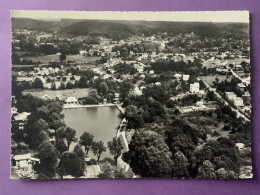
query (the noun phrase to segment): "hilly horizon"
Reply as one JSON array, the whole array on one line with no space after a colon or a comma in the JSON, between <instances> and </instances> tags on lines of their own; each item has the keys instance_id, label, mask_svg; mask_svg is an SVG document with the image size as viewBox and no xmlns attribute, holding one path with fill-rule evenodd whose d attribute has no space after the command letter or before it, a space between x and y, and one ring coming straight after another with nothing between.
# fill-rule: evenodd
<instances>
[{"instance_id":1,"label":"hilly horizon","mask_svg":"<svg viewBox=\"0 0 260 195\"><path fill-rule=\"evenodd\" d=\"M134 35L141 35L143 34L147 36L158 33L163 32L171 33L175 34L184 33L189 33L193 32L197 35L204 37L217 37L215 36L230 34L231 32L235 35L248 36L249 28L249 24L245 23L224 23L202 22L183 22L161 21L152 21L110 20L97 20L75 19L47 20L40 20L25 18L12 18L12 29L43 30L49 32L58 31L58 35L66 37L75 37L81 35L99 35L103 36L117 40L124 39Z\"/></svg>"}]
</instances>

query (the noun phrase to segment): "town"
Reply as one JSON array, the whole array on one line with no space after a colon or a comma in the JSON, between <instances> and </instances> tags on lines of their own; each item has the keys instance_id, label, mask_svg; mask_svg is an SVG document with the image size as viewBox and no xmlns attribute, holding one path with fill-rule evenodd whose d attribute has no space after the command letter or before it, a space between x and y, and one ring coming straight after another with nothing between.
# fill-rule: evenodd
<instances>
[{"instance_id":1,"label":"town","mask_svg":"<svg viewBox=\"0 0 260 195\"><path fill-rule=\"evenodd\" d=\"M250 118L251 112L250 93L250 44L247 24L224 26L228 30L217 34L213 29L222 24L193 24L187 31L174 31L162 29L155 31L131 34L124 33L109 35L98 33L88 34L79 32L75 26L75 32L69 31L69 36L57 29L34 28L28 25L20 25L19 19L12 18L12 135L11 178L43 179L90 178L142 178L146 177L177 178L252 178L251 145L251 129ZM105 124L99 134L92 133L95 128L90 122L96 123L113 121L113 124ZM110 113L97 122L94 114ZM77 123L78 115L86 114L86 118ZM197 25L203 25L203 32L196 30ZM108 138L102 138L107 133L112 136ZM112 115L114 119L104 119ZM88 122L79 127L79 123Z\"/></svg>"}]
</instances>

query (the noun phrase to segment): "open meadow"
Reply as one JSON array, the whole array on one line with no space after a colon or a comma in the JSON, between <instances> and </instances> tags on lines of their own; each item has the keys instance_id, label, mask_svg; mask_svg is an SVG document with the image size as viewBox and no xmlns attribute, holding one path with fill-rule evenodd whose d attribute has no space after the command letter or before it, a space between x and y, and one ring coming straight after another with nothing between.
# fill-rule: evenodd
<instances>
[{"instance_id":1,"label":"open meadow","mask_svg":"<svg viewBox=\"0 0 260 195\"><path fill-rule=\"evenodd\" d=\"M40 61L43 64L47 64L47 63L55 61L59 62L60 61L59 56L55 54L56 55L45 55L35 56L23 57L23 59L28 60L33 60L31 61L36 62ZM93 56L87 57L89 56L73 55L67 55L66 58L66 60L75 61L79 63L93 63L97 60L101 58L97 56Z\"/></svg>"}]
</instances>

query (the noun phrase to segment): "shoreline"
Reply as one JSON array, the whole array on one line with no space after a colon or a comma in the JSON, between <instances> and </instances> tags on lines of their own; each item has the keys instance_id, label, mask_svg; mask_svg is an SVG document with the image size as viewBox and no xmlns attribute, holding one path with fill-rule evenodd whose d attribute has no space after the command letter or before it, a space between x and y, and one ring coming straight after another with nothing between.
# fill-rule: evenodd
<instances>
[{"instance_id":1,"label":"shoreline","mask_svg":"<svg viewBox=\"0 0 260 195\"><path fill-rule=\"evenodd\" d=\"M94 104L92 105L65 105L64 104L63 109L76 108L81 108L96 107L107 107L116 106L117 108L117 104Z\"/></svg>"}]
</instances>

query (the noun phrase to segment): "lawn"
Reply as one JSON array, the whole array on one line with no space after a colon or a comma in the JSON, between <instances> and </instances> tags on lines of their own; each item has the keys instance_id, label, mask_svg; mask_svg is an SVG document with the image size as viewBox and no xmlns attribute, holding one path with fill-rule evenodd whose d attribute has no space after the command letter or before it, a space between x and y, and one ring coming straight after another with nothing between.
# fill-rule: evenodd
<instances>
[{"instance_id":1,"label":"lawn","mask_svg":"<svg viewBox=\"0 0 260 195\"><path fill-rule=\"evenodd\" d=\"M84 88L85 89L78 88L77 89L73 89L59 90L29 90L23 91L24 96L25 95L30 93L31 94L34 96L41 98L45 95L47 95L51 97L52 98L56 97L54 96L58 96L62 99L60 100L64 100L68 97L74 97L79 98L86 97L88 94L88 89Z\"/></svg>"},{"instance_id":2,"label":"lawn","mask_svg":"<svg viewBox=\"0 0 260 195\"><path fill-rule=\"evenodd\" d=\"M227 79L227 75L220 75L214 74L216 75L212 75L202 76L201 79L203 80L207 83L212 87L213 87L213 80L214 82L217 77L219 80L219 82L223 81Z\"/></svg>"},{"instance_id":3,"label":"lawn","mask_svg":"<svg viewBox=\"0 0 260 195\"><path fill-rule=\"evenodd\" d=\"M250 62L250 60L245 58L237 58L235 59L223 60L223 61L227 61L227 65L232 64L241 64L241 62L246 61L246 62ZM222 61L222 60L217 59L215 60L211 60L213 61L208 60L202 63L203 65L204 66L208 68L211 67L216 67L213 65L211 66L211 63L215 63L217 65L215 66L222 65Z\"/></svg>"},{"instance_id":4,"label":"lawn","mask_svg":"<svg viewBox=\"0 0 260 195\"><path fill-rule=\"evenodd\" d=\"M28 60L33 60L31 61L36 62L40 61L42 64L46 64L53 61L60 61L59 56L57 55L42 55L38 56L24 57L21 58ZM67 60L73 61L81 63L83 62L87 63L90 62L94 62L99 59L101 58L96 56L89 57L78 55L67 55L66 57L66 61Z\"/></svg>"}]
</instances>

